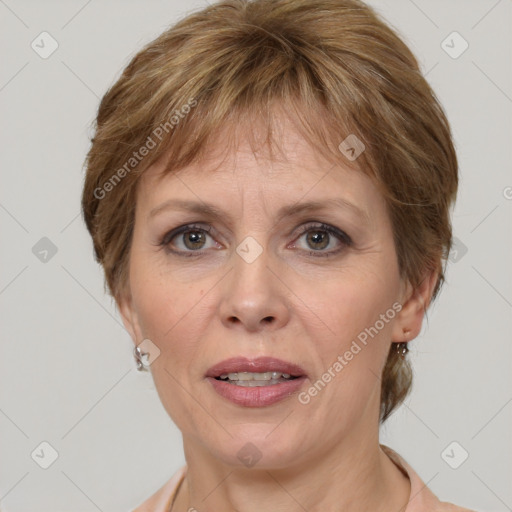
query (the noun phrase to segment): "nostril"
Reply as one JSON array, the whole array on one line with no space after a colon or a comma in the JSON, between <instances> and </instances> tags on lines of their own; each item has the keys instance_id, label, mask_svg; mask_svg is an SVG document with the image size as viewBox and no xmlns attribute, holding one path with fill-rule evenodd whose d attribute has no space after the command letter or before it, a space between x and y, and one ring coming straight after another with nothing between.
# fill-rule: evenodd
<instances>
[{"instance_id":1,"label":"nostril","mask_svg":"<svg viewBox=\"0 0 512 512\"><path fill-rule=\"evenodd\" d=\"M270 316L266 317L263 320L268 323L271 323L274 319L274 317Z\"/></svg>"}]
</instances>

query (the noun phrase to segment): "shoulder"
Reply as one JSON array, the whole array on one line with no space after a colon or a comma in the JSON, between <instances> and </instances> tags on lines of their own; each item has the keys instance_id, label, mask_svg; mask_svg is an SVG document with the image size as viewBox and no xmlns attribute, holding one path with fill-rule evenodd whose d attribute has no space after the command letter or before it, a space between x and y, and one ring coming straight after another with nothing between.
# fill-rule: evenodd
<instances>
[{"instance_id":1,"label":"shoulder","mask_svg":"<svg viewBox=\"0 0 512 512\"><path fill-rule=\"evenodd\" d=\"M406 512L477 512L476 511L458 506L451 503L440 501L426 485L412 467L396 452L387 446L381 444L380 446L384 452L398 467L404 474L408 476L411 484L411 489L410 498L405 511Z\"/></svg>"},{"instance_id":2,"label":"shoulder","mask_svg":"<svg viewBox=\"0 0 512 512\"><path fill-rule=\"evenodd\" d=\"M182 481L186 473L186 466L183 466L161 487L150 497L130 512L167 512L178 488Z\"/></svg>"}]
</instances>

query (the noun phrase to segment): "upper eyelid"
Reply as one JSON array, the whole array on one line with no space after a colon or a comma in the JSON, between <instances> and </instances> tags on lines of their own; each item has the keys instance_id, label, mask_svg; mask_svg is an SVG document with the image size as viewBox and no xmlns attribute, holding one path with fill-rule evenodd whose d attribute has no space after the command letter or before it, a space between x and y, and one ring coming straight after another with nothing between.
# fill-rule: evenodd
<instances>
[{"instance_id":1,"label":"upper eyelid","mask_svg":"<svg viewBox=\"0 0 512 512\"><path fill-rule=\"evenodd\" d=\"M331 225L327 223L323 222L311 221L313 222L306 222L305 225L300 226L300 231L298 236L300 237L309 231L317 230L320 231L325 231L339 239L346 245L352 245L353 241L352 237L344 230Z\"/></svg>"},{"instance_id":2,"label":"upper eyelid","mask_svg":"<svg viewBox=\"0 0 512 512\"><path fill-rule=\"evenodd\" d=\"M195 223L189 223L179 226L168 231L164 234L161 240L161 244L169 244L172 239L189 231L202 231L208 234L214 229L213 226L207 224L203 224L199 222Z\"/></svg>"},{"instance_id":3,"label":"upper eyelid","mask_svg":"<svg viewBox=\"0 0 512 512\"><path fill-rule=\"evenodd\" d=\"M164 238L173 233L175 236L183 232L197 230L201 230L207 233L214 232L219 232L211 224L200 222L192 222L181 225L166 232ZM319 221L307 221L289 231L287 236L292 234L295 231L300 230L301 233L309 229L326 229L328 228L342 232L345 231L329 224L330 223Z\"/></svg>"}]
</instances>

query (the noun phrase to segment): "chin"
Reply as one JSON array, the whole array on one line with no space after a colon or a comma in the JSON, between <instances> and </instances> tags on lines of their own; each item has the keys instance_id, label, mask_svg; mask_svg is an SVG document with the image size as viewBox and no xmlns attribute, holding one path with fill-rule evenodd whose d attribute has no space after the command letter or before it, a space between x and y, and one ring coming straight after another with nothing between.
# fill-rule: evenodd
<instances>
[{"instance_id":1,"label":"chin","mask_svg":"<svg viewBox=\"0 0 512 512\"><path fill-rule=\"evenodd\" d=\"M283 469L294 465L297 461L299 455L304 449L303 443L293 437L292 433L283 426L265 423L256 425L241 424L238 432L231 430L232 436L222 448L217 442L212 449L212 453L226 464L234 467L258 470L270 470Z\"/></svg>"}]
</instances>

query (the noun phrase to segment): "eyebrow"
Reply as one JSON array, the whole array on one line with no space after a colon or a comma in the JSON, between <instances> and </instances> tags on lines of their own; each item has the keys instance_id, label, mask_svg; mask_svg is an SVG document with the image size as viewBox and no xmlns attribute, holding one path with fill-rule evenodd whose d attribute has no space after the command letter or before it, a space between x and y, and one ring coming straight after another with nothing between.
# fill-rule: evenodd
<instances>
[{"instance_id":1,"label":"eyebrow","mask_svg":"<svg viewBox=\"0 0 512 512\"><path fill-rule=\"evenodd\" d=\"M330 207L335 207L350 211L366 223L370 223L370 218L368 212L343 198L331 198L320 201L299 202L281 207L277 213L277 219L278 221L287 216L295 216L304 213L309 213L328 209ZM178 199L171 199L164 202L151 210L148 216L148 220L166 210L183 210L221 220L229 217L229 213L210 203Z\"/></svg>"}]
</instances>

